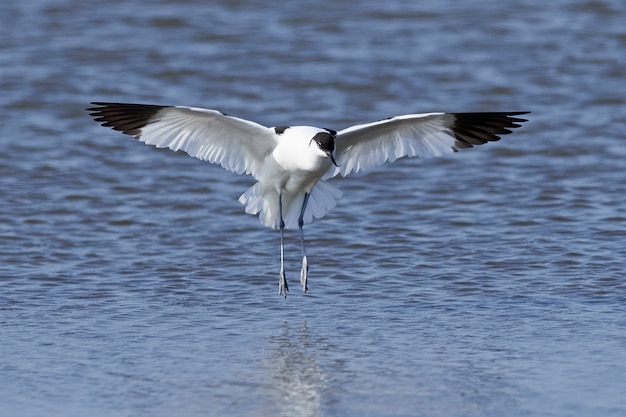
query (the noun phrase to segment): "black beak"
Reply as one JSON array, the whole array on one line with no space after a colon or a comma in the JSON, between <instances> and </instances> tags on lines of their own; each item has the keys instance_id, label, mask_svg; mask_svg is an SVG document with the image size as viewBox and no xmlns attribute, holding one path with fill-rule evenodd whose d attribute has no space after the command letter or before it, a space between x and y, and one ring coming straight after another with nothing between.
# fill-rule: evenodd
<instances>
[{"instance_id":1,"label":"black beak","mask_svg":"<svg viewBox=\"0 0 626 417\"><path fill-rule=\"evenodd\" d=\"M339 167L339 166L336 162L333 155L332 156L332 152L327 152L327 154L330 158L333 164L337 167Z\"/></svg>"}]
</instances>

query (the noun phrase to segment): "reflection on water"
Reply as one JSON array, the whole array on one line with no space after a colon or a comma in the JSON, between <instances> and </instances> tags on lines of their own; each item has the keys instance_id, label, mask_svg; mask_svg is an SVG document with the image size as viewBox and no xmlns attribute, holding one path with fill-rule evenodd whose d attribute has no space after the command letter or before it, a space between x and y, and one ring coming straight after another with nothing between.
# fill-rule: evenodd
<instances>
[{"instance_id":1,"label":"reflection on water","mask_svg":"<svg viewBox=\"0 0 626 417\"><path fill-rule=\"evenodd\" d=\"M270 348L266 366L271 380L270 385L272 389L270 396L280 416L295 416L304 417L325 415L322 408L323 404L328 404L331 393L328 374L319 364L317 360L320 350L326 349L327 345L321 340L316 340L309 335L306 321L297 330L291 330L291 326L286 322L281 325L281 331L279 335L269 337Z\"/></svg>"}]
</instances>

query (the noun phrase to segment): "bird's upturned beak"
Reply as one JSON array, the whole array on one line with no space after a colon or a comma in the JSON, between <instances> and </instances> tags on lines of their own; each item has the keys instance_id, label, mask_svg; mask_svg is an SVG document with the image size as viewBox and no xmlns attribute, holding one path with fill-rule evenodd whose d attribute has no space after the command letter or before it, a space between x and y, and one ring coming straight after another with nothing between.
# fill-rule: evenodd
<instances>
[{"instance_id":1,"label":"bird's upturned beak","mask_svg":"<svg viewBox=\"0 0 626 417\"><path fill-rule=\"evenodd\" d=\"M332 153L333 152L327 152L328 158L329 156L333 164L337 167L339 167L339 166L336 162Z\"/></svg>"}]
</instances>

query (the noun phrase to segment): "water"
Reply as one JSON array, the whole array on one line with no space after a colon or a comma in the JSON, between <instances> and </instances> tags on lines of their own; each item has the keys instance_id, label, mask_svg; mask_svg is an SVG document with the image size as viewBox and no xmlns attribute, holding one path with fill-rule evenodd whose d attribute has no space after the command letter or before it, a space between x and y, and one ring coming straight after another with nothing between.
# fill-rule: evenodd
<instances>
[{"instance_id":1,"label":"water","mask_svg":"<svg viewBox=\"0 0 626 417\"><path fill-rule=\"evenodd\" d=\"M577 416L626 414L626 215L625 80L626 12L623 1L402 2L396 1L213 2L161 1L150 4L28 0L0 5L0 326L0 416ZM292 290L286 301L277 295L279 235L244 213L236 200L253 182L183 155L149 148L93 123L84 110L90 101L118 101L205 106L270 125L313 124L336 129L397 114L430 111L532 111L528 124L500 142L444 158L403 161L333 182L345 193L335 210L305 229L311 268L308 295L298 292L299 251L297 233L287 234L287 274Z\"/></svg>"}]
</instances>

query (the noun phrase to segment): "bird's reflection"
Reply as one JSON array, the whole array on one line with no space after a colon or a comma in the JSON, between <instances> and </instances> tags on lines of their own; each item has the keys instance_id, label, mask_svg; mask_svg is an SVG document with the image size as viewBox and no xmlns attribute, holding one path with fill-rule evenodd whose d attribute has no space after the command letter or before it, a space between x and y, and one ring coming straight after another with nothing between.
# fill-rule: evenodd
<instances>
[{"instance_id":1,"label":"bird's reflection","mask_svg":"<svg viewBox=\"0 0 626 417\"><path fill-rule=\"evenodd\" d=\"M318 363L318 356L328 349L328 344L322 339L317 340L309 335L307 324L305 322L297 329L293 331L287 323L283 323L280 334L269 338L270 347L268 361L268 368L273 406L282 416L296 416L303 417L324 415L323 405L328 404L330 391L328 375Z\"/></svg>"}]
</instances>

